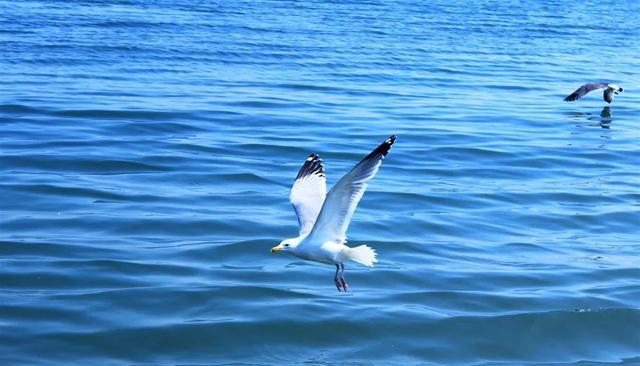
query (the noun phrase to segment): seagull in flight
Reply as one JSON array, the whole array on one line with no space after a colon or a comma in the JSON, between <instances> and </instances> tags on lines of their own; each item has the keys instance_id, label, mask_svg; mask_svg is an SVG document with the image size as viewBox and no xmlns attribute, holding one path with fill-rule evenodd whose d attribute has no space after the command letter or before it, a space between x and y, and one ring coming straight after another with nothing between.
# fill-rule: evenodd
<instances>
[{"instance_id":1,"label":"seagull in flight","mask_svg":"<svg viewBox=\"0 0 640 366\"><path fill-rule=\"evenodd\" d=\"M369 181L374 177L397 137L392 135L363 159L349 172L343 176L327 194L325 173L322 161L317 154L311 154L300 169L291 191L290 200L296 213L299 225L299 233L297 237L283 240L276 246L270 252L286 252L303 259L336 265L334 280L337 291L347 291L348 285L344 277L344 262L350 260L371 268L377 262L375 250L366 245L351 247L346 246L346 232L356 208L366 189Z\"/></svg>"},{"instance_id":2,"label":"seagull in flight","mask_svg":"<svg viewBox=\"0 0 640 366\"><path fill-rule=\"evenodd\" d=\"M604 89L603 99L608 103L612 103L615 94L616 95L624 91L624 89L614 84L606 83L588 83L583 85L576 90L571 94L563 99L566 101L573 101L577 100L581 98L590 92L595 90Z\"/></svg>"}]
</instances>

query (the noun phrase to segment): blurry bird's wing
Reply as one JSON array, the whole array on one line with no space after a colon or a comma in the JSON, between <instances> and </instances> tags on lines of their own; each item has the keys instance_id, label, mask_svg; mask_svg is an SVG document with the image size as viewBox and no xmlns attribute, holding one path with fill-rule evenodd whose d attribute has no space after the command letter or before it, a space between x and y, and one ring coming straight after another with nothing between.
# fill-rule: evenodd
<instances>
[{"instance_id":1,"label":"blurry bird's wing","mask_svg":"<svg viewBox=\"0 0 640 366\"><path fill-rule=\"evenodd\" d=\"M346 240L346 233L353 214L368 185L368 181L374 177L378 170L383 160L396 140L396 135L390 137L375 149L354 167L351 171L341 178L329 192L309 237L312 238L312 242L321 243L331 241L342 243Z\"/></svg>"},{"instance_id":2,"label":"blurry bird's wing","mask_svg":"<svg viewBox=\"0 0 640 366\"><path fill-rule=\"evenodd\" d=\"M568 96L564 98L564 101L574 101L580 99L588 93L595 90L606 88L608 87L608 84L602 83L589 83L583 85L576 90Z\"/></svg>"},{"instance_id":3,"label":"blurry bird's wing","mask_svg":"<svg viewBox=\"0 0 640 366\"><path fill-rule=\"evenodd\" d=\"M290 195L290 201L294 208L298 219L300 236L306 236L311 230L322 207L326 194L326 179L323 165L317 154L311 154L301 168L292 187Z\"/></svg>"},{"instance_id":4,"label":"blurry bird's wing","mask_svg":"<svg viewBox=\"0 0 640 366\"><path fill-rule=\"evenodd\" d=\"M608 89L605 89L603 94L603 98L607 103L611 103L613 101L615 93L615 90L610 88L606 88Z\"/></svg>"}]
</instances>

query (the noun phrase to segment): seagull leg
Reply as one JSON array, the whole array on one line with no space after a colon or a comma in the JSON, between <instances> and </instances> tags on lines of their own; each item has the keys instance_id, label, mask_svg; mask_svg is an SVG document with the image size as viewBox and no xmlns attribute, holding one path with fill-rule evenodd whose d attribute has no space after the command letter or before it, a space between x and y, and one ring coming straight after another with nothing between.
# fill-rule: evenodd
<instances>
[{"instance_id":1,"label":"seagull leg","mask_svg":"<svg viewBox=\"0 0 640 366\"><path fill-rule=\"evenodd\" d=\"M342 263L340 264L341 268L340 279L344 292L347 292L348 286L348 285L345 279L344 278L344 269L345 271L344 264Z\"/></svg>"},{"instance_id":2,"label":"seagull leg","mask_svg":"<svg viewBox=\"0 0 640 366\"><path fill-rule=\"evenodd\" d=\"M334 279L335 284L339 292L343 291L342 290L342 285L338 277L338 273L340 268L339 269L339 265L336 264L336 270L335 274Z\"/></svg>"}]
</instances>

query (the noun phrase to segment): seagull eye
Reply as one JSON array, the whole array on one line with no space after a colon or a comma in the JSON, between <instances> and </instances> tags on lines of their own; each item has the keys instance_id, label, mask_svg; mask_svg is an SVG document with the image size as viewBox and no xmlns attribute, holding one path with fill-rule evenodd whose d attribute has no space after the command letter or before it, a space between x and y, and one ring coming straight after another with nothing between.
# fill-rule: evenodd
<instances>
[{"instance_id":1,"label":"seagull eye","mask_svg":"<svg viewBox=\"0 0 640 366\"><path fill-rule=\"evenodd\" d=\"M289 247L289 244L286 244L283 246L288 247Z\"/></svg>"}]
</instances>

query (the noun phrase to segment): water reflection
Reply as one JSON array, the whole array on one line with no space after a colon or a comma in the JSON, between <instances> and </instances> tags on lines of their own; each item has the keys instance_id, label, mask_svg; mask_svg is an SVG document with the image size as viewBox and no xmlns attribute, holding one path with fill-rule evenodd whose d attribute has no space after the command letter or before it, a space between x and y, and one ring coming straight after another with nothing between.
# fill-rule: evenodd
<instances>
[{"instance_id":1,"label":"water reflection","mask_svg":"<svg viewBox=\"0 0 640 366\"><path fill-rule=\"evenodd\" d=\"M605 106L601 111L599 116L592 113L586 112L571 112L567 114L571 119L578 120L587 120L591 122L588 126L597 126L602 128L609 129L611 124L613 120L611 108L610 106Z\"/></svg>"},{"instance_id":2,"label":"water reflection","mask_svg":"<svg viewBox=\"0 0 640 366\"><path fill-rule=\"evenodd\" d=\"M600 114L600 121L598 125L602 128L609 129L611 123L613 119L612 118L611 110L610 106L605 106L602 110Z\"/></svg>"}]
</instances>

